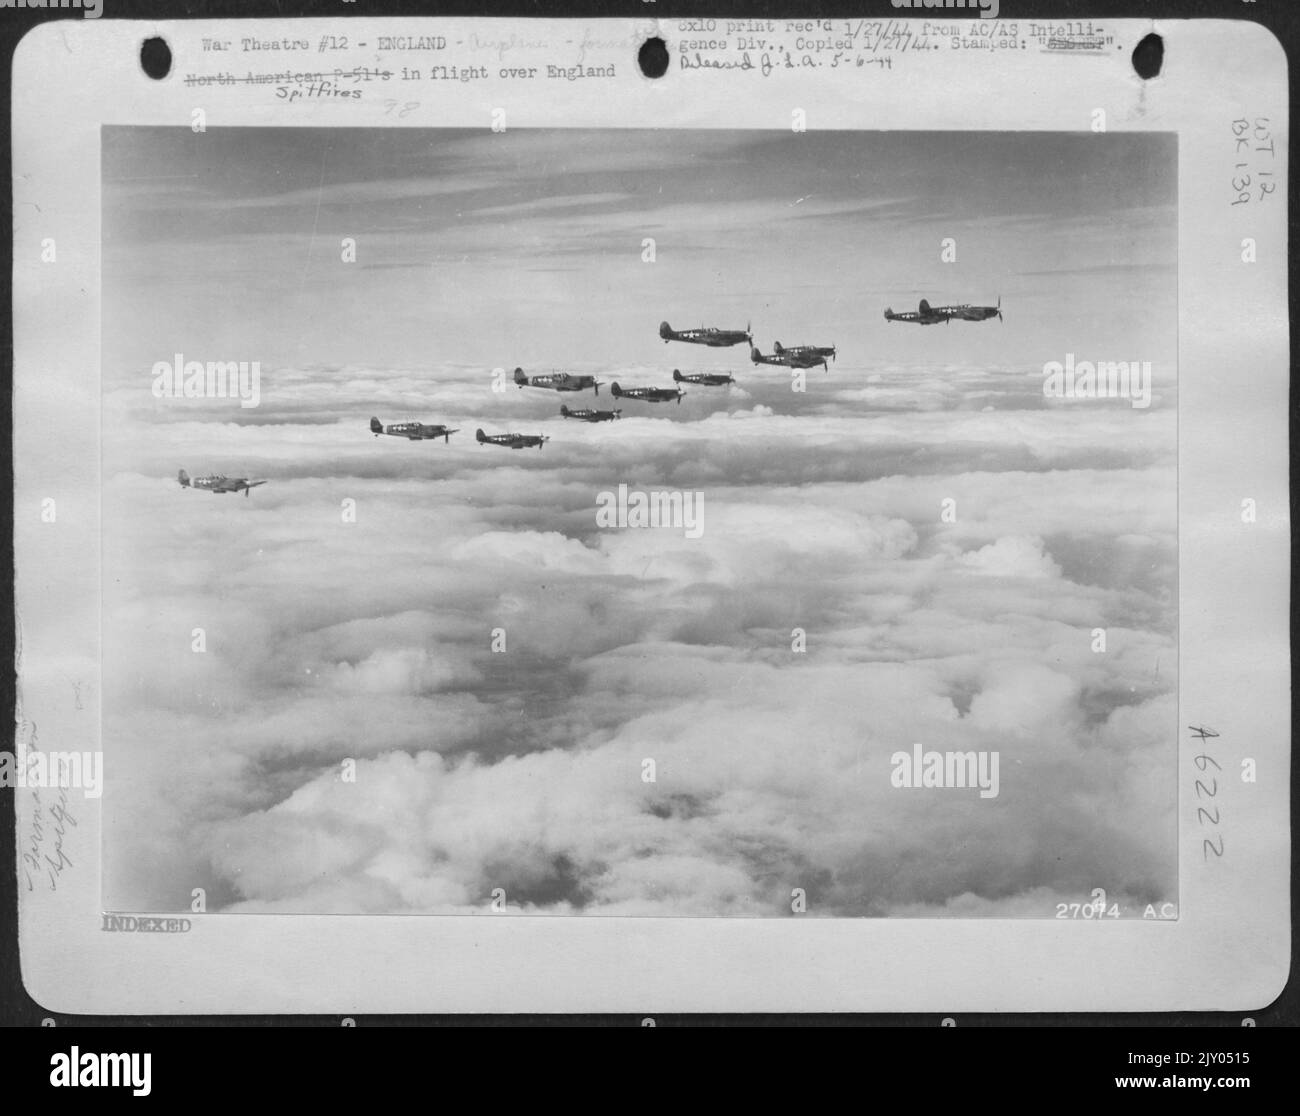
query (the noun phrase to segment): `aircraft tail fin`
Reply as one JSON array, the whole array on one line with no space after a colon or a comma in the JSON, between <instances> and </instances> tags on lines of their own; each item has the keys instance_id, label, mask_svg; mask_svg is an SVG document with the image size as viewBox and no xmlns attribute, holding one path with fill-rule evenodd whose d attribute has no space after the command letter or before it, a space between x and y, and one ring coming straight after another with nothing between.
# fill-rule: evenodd
<instances>
[{"instance_id":1,"label":"aircraft tail fin","mask_svg":"<svg viewBox=\"0 0 1300 1116\"><path fill-rule=\"evenodd\" d=\"M919 309L921 314L925 315L930 313L931 309L930 305L926 299L920 299Z\"/></svg>"},{"instance_id":2,"label":"aircraft tail fin","mask_svg":"<svg viewBox=\"0 0 1300 1116\"><path fill-rule=\"evenodd\" d=\"M383 428L381 422L377 417L371 417L370 422L370 429L373 434L378 435L383 433Z\"/></svg>"},{"instance_id":3,"label":"aircraft tail fin","mask_svg":"<svg viewBox=\"0 0 1300 1116\"><path fill-rule=\"evenodd\" d=\"M618 382L614 382L611 386L611 393L616 398L620 397L623 393Z\"/></svg>"},{"instance_id":4,"label":"aircraft tail fin","mask_svg":"<svg viewBox=\"0 0 1300 1116\"><path fill-rule=\"evenodd\" d=\"M482 429L478 428L475 433L476 439L477 442L482 443L486 441L486 437Z\"/></svg>"},{"instance_id":5,"label":"aircraft tail fin","mask_svg":"<svg viewBox=\"0 0 1300 1116\"><path fill-rule=\"evenodd\" d=\"M521 387L526 386L528 381L521 367L516 367L513 374L513 379L515 383Z\"/></svg>"},{"instance_id":6,"label":"aircraft tail fin","mask_svg":"<svg viewBox=\"0 0 1300 1116\"><path fill-rule=\"evenodd\" d=\"M755 364L761 363L761 354L757 347L751 347L751 361Z\"/></svg>"},{"instance_id":7,"label":"aircraft tail fin","mask_svg":"<svg viewBox=\"0 0 1300 1116\"><path fill-rule=\"evenodd\" d=\"M675 369L673 371L673 378L675 382L679 383L683 382L683 378L679 370Z\"/></svg>"},{"instance_id":8,"label":"aircraft tail fin","mask_svg":"<svg viewBox=\"0 0 1300 1116\"><path fill-rule=\"evenodd\" d=\"M178 477L178 483L183 487L190 487L190 478L187 472L183 468L179 470Z\"/></svg>"},{"instance_id":9,"label":"aircraft tail fin","mask_svg":"<svg viewBox=\"0 0 1300 1116\"><path fill-rule=\"evenodd\" d=\"M661 321L659 329L659 336L666 341L671 339L672 333L672 329L667 321Z\"/></svg>"},{"instance_id":10,"label":"aircraft tail fin","mask_svg":"<svg viewBox=\"0 0 1300 1116\"><path fill-rule=\"evenodd\" d=\"M567 405L561 404L560 410L561 416L567 417L570 413Z\"/></svg>"}]
</instances>

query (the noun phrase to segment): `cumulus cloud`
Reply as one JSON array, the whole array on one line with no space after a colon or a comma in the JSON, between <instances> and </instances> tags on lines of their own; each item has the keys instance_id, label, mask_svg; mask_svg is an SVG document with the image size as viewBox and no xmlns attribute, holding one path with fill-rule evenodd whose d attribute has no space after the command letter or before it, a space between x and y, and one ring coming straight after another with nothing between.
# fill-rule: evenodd
<instances>
[{"instance_id":1,"label":"cumulus cloud","mask_svg":"<svg viewBox=\"0 0 1300 1116\"><path fill-rule=\"evenodd\" d=\"M1044 552L1042 540L1037 538L1010 536L1002 538L978 550L962 555L961 562L964 567L978 574L999 577L1051 578L1061 575L1060 567Z\"/></svg>"},{"instance_id":2,"label":"cumulus cloud","mask_svg":"<svg viewBox=\"0 0 1300 1116\"><path fill-rule=\"evenodd\" d=\"M542 452L370 438L366 410L402 418L409 373L339 370L330 407L312 376L287 374L267 399L288 421L300 400L312 421L238 425L201 412L181 423L127 417L106 436L107 723L111 731L107 900L118 907L180 909L204 885L212 907L234 911L470 912L503 887L510 908L533 913L784 914L792 887L804 887L816 915L1044 914L1098 886L1134 904L1174 896L1173 807L1166 773L1172 738L1174 516L1171 425L1157 414L1021 409L891 412L866 394L789 409L778 382L756 401L700 392L694 413L651 409L604 427L561 426L551 396L495 393L477 368L438 368L439 419L553 433ZM1000 794L892 786L890 756L914 748L1000 753ZM620 486L700 497L699 537L669 521L651 529L599 527L597 501ZM269 477L249 499L183 490L170 479L179 465ZM961 371L972 392L1005 380ZM1107 653L1092 650L1094 628L1108 628ZM195 627L207 635L203 654L189 650Z\"/></svg>"}]
</instances>

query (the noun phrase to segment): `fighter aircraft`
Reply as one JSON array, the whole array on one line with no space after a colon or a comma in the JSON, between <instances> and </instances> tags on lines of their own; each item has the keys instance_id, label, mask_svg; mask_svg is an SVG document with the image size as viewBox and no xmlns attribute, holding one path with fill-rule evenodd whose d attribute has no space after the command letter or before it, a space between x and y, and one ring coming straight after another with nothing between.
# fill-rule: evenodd
<instances>
[{"instance_id":1,"label":"fighter aircraft","mask_svg":"<svg viewBox=\"0 0 1300 1116\"><path fill-rule=\"evenodd\" d=\"M713 327L703 327L678 331L673 330L667 321L663 321L659 328L659 335L666 343L672 340L715 347L726 347L753 341L749 324L745 331L733 330L724 330Z\"/></svg>"},{"instance_id":2,"label":"fighter aircraft","mask_svg":"<svg viewBox=\"0 0 1300 1116\"><path fill-rule=\"evenodd\" d=\"M540 449L548 437L540 435L528 435L513 433L486 435L481 428L476 430L476 439L479 444L491 444L513 449L518 449L535 447Z\"/></svg>"},{"instance_id":3,"label":"fighter aircraft","mask_svg":"<svg viewBox=\"0 0 1300 1116\"><path fill-rule=\"evenodd\" d=\"M514 381L520 389L528 386L566 392L574 392L592 388L598 396L600 383L592 376L563 373L546 374L528 377L521 368L516 368L513 375Z\"/></svg>"},{"instance_id":4,"label":"fighter aircraft","mask_svg":"<svg viewBox=\"0 0 1300 1116\"><path fill-rule=\"evenodd\" d=\"M774 342L773 355L765 356L756 348L751 348L751 359L753 363L776 365L794 368L810 368L820 364L828 371L827 357L834 359L836 355L835 347L798 346L791 348L784 347L778 342Z\"/></svg>"},{"instance_id":5,"label":"fighter aircraft","mask_svg":"<svg viewBox=\"0 0 1300 1116\"><path fill-rule=\"evenodd\" d=\"M605 411L586 409L571 410L562 404L560 410L561 415L566 418L574 418L593 423L614 420L619 418L622 410Z\"/></svg>"},{"instance_id":6,"label":"fighter aircraft","mask_svg":"<svg viewBox=\"0 0 1300 1116\"><path fill-rule=\"evenodd\" d=\"M886 309L884 316L887 321L901 321L927 325L949 322L955 318L962 320L977 322L987 320L995 316L1001 321L1000 294L996 306L975 306L967 304L933 307L925 300L921 299L918 312L893 313L892 309Z\"/></svg>"},{"instance_id":7,"label":"fighter aircraft","mask_svg":"<svg viewBox=\"0 0 1300 1116\"><path fill-rule=\"evenodd\" d=\"M702 386L722 386L734 383L734 378L728 374L706 373L689 374L683 375L679 370L673 369L673 380L678 383L689 383Z\"/></svg>"},{"instance_id":8,"label":"fighter aircraft","mask_svg":"<svg viewBox=\"0 0 1300 1116\"><path fill-rule=\"evenodd\" d=\"M376 416L370 419L370 430L376 437L383 434L415 440L432 440L442 436L449 445L449 434L458 431L439 424L427 425L414 422L391 424L385 427Z\"/></svg>"},{"instance_id":9,"label":"fighter aircraft","mask_svg":"<svg viewBox=\"0 0 1300 1116\"><path fill-rule=\"evenodd\" d=\"M784 348L779 341L773 343L773 354L779 358L788 358L794 362L794 366L811 367L820 362L826 367L826 357L836 360L837 352L834 346L825 347L811 346L797 346L790 349Z\"/></svg>"},{"instance_id":10,"label":"fighter aircraft","mask_svg":"<svg viewBox=\"0 0 1300 1116\"><path fill-rule=\"evenodd\" d=\"M182 488L194 488L220 494L243 491L246 497L252 488L265 484L265 480L250 481L246 478L228 478L223 475L210 475L191 479L186 470L180 469L178 476L178 481Z\"/></svg>"},{"instance_id":11,"label":"fighter aircraft","mask_svg":"<svg viewBox=\"0 0 1300 1116\"><path fill-rule=\"evenodd\" d=\"M629 389L622 389L616 381L611 387L612 394L617 398L626 397L653 403L666 402L675 398L679 404L682 397L685 393L679 388L673 389L649 387L636 387Z\"/></svg>"}]
</instances>

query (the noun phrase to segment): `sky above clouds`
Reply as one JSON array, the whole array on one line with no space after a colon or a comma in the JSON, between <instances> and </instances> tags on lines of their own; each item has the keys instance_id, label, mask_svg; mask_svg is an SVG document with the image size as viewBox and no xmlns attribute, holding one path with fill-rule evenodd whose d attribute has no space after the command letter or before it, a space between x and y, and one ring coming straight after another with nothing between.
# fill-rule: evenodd
<instances>
[{"instance_id":1,"label":"sky above clouds","mask_svg":"<svg viewBox=\"0 0 1300 1116\"><path fill-rule=\"evenodd\" d=\"M812 915L1052 915L1098 886L1129 905L1176 899L1176 227L1173 137L1125 135L871 133L354 131L140 128L104 130L104 467L105 903L110 910L189 910L191 889L205 887L210 910L476 914L504 887L509 907L532 914L784 915L798 886ZM732 372L731 388L687 387L680 406L621 401L622 420L593 427L560 419L558 405L613 407L609 397L493 389L493 368L594 372L606 384L671 386L671 370ZM744 347L713 350L660 341L658 322L754 329L755 344L836 344L839 358L795 392L788 370L750 365ZM1152 361L1153 404L1043 398L1042 364L1077 359ZM261 405L152 397L152 366L184 358L261 362ZM998 750L1001 793L892 787L890 755L919 743L927 750ZM597 527L597 499L621 485L701 494L704 531ZM883 321L884 307L996 300L1006 320L925 327ZM370 437L369 416L453 425L450 445ZM181 490L180 469L268 479L248 497ZM474 428L550 435L541 451L475 445ZM939 260L944 237L956 240L956 263Z\"/></svg>"}]
</instances>

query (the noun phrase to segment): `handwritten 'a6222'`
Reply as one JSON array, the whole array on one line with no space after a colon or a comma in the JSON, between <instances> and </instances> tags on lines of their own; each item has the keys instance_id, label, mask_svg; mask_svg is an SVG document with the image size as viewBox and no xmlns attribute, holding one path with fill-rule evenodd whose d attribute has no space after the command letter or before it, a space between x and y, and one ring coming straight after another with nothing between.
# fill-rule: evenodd
<instances>
[{"instance_id":1,"label":"handwritten 'a6222'","mask_svg":"<svg viewBox=\"0 0 1300 1116\"><path fill-rule=\"evenodd\" d=\"M1211 831L1202 838L1203 860L1208 861L1212 852L1216 858L1224 857L1224 838L1219 828L1221 824L1221 813L1219 805L1213 802L1219 791L1219 776L1210 772L1222 773L1221 765L1204 749L1192 759L1198 771L1204 778L1195 779L1194 790L1198 802L1197 811L1198 825ZM1189 732L1204 746L1206 740L1218 738L1219 734L1212 729L1189 725ZM1214 812L1209 811L1201 802L1206 802Z\"/></svg>"}]
</instances>

